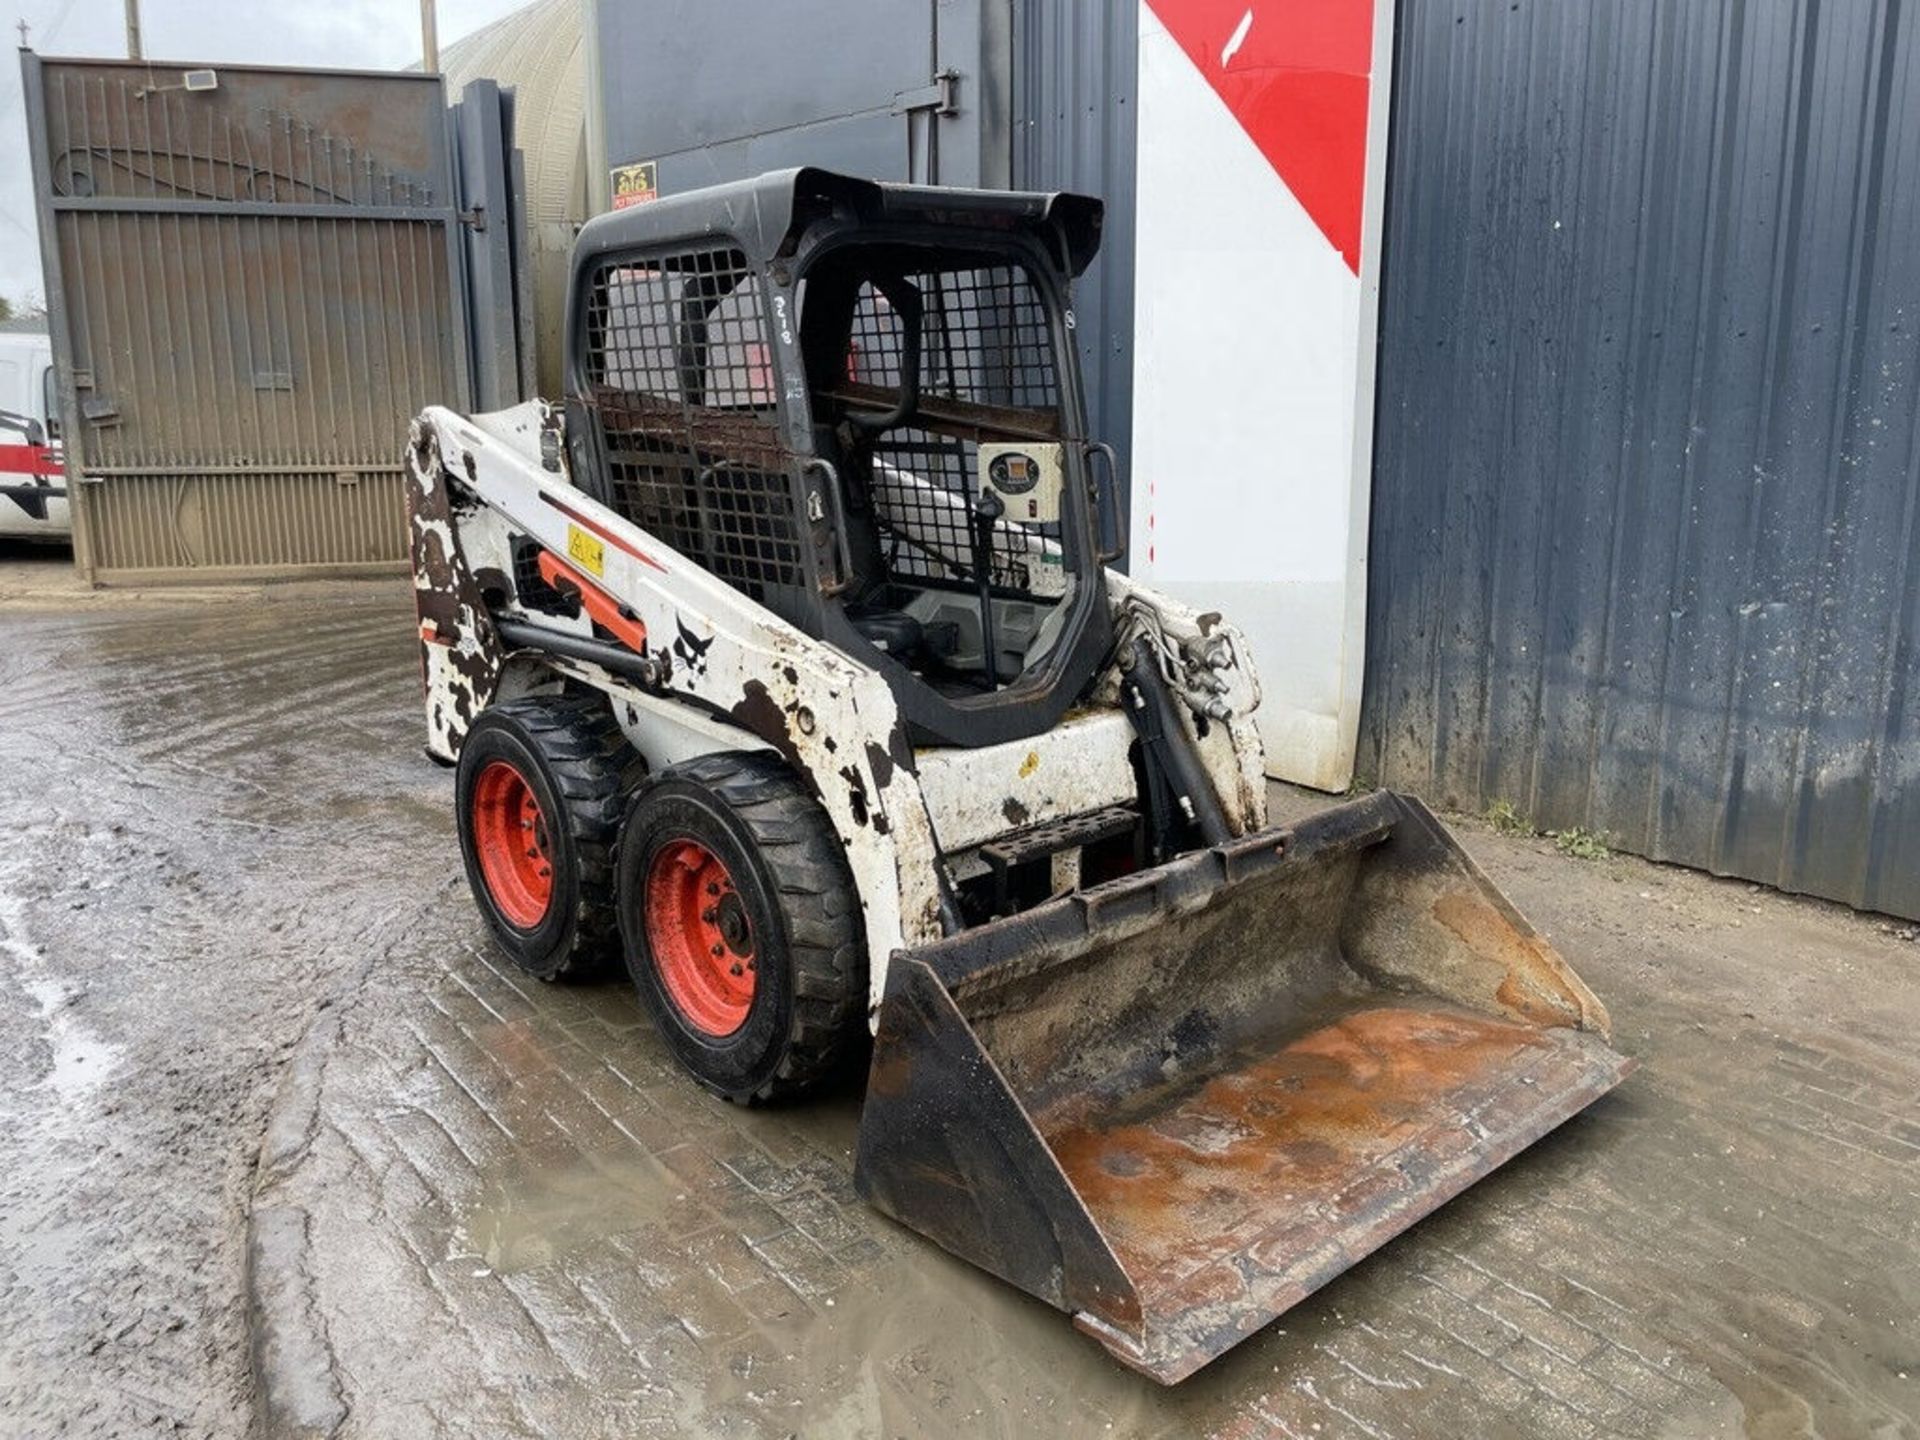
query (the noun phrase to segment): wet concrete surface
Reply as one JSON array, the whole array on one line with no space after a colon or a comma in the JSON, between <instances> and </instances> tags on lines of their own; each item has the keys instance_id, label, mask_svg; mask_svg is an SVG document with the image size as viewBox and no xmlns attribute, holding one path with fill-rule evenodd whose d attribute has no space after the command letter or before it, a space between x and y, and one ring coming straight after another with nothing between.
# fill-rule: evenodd
<instances>
[{"instance_id":1,"label":"wet concrete surface","mask_svg":"<svg viewBox=\"0 0 1920 1440\"><path fill-rule=\"evenodd\" d=\"M444 836L444 780L417 758L403 588L331 587L323 605L301 597L254 601L51 604L38 567L65 565L58 555L7 556L28 603L0 606L0 1361L0 1435L244 1435L251 1410L241 1244L262 1126L287 1057L318 1011L413 921L405 886L446 881L444 854L388 838L388 828ZM390 881L371 908L344 893L375 869Z\"/></svg>"},{"instance_id":2,"label":"wet concrete surface","mask_svg":"<svg viewBox=\"0 0 1920 1440\"><path fill-rule=\"evenodd\" d=\"M1612 1007L1618 1044L1643 1063L1624 1087L1185 1385L1168 1392L1118 1367L1064 1319L870 1213L850 1189L857 1096L799 1109L745 1112L705 1097L679 1076L624 986L553 987L523 980L491 951L458 872L447 775L421 758L416 665L404 592L378 585L256 597L245 604L0 608L0 1274L0 1435L244 1434L256 1400L277 1434L546 1436L596 1435L1920 1436L1920 946L1907 927L1627 858L1585 863L1466 822L1465 843ZM257 1344L268 1391L253 1395L248 1358Z\"/></svg>"}]
</instances>

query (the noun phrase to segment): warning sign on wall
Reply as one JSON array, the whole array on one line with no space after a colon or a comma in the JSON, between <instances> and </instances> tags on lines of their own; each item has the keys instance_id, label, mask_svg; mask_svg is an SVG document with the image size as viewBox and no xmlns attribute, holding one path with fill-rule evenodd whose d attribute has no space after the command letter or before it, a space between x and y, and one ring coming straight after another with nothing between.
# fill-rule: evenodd
<instances>
[{"instance_id":1,"label":"warning sign on wall","mask_svg":"<svg viewBox=\"0 0 1920 1440\"><path fill-rule=\"evenodd\" d=\"M656 162L649 160L615 167L611 172L612 184L611 190L613 208L619 209L654 200L658 195L656 183Z\"/></svg>"}]
</instances>

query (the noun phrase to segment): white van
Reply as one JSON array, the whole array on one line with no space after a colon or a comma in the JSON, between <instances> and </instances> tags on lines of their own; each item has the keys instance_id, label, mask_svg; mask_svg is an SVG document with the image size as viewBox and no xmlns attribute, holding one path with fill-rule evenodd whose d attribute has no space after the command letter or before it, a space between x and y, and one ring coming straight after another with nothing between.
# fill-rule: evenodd
<instances>
[{"instance_id":1,"label":"white van","mask_svg":"<svg viewBox=\"0 0 1920 1440\"><path fill-rule=\"evenodd\" d=\"M72 533L58 438L59 426L50 340L45 332L0 331L0 538L24 538L66 541Z\"/></svg>"}]
</instances>

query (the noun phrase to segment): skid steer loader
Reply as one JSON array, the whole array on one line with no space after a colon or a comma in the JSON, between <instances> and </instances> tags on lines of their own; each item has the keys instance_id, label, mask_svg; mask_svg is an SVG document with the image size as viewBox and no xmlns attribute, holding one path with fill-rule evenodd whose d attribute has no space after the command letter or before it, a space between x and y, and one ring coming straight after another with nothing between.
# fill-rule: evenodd
<instances>
[{"instance_id":1,"label":"skid steer loader","mask_svg":"<svg viewBox=\"0 0 1920 1440\"><path fill-rule=\"evenodd\" d=\"M499 943L534 976L578 976L622 960L671 1049L698 1082L734 1101L792 1098L870 1054L855 1183L877 1208L1063 1311L1122 1361L1168 1384L1188 1375L1610 1089L1626 1074L1600 1003L1416 801L1384 792L1268 829L1255 676L1241 634L1218 614L1196 614L1117 572L1114 452L1087 434L1069 288L1096 252L1103 210L1092 198L878 185L805 168L675 196L593 219L579 235L569 299L567 398L469 418L429 408L412 429L408 491L431 755L456 766L458 827L471 887Z\"/></svg>"}]
</instances>

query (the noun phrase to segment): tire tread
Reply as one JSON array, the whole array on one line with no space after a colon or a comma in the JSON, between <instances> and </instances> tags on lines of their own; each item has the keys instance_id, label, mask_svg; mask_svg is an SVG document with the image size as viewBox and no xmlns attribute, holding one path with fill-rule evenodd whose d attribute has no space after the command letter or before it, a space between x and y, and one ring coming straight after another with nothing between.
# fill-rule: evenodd
<instances>
[{"instance_id":1,"label":"tire tread","mask_svg":"<svg viewBox=\"0 0 1920 1440\"><path fill-rule=\"evenodd\" d=\"M815 1091L838 1076L865 1039L867 968L860 907L843 848L823 807L786 765L774 757L748 752L726 752L697 757L661 773L698 783L726 803L747 828L775 880L774 891L785 921L792 966L793 1015L781 1064L750 1096L736 1097L752 1103L784 1101Z\"/></svg>"},{"instance_id":2,"label":"tire tread","mask_svg":"<svg viewBox=\"0 0 1920 1440\"><path fill-rule=\"evenodd\" d=\"M581 899L569 948L541 979L570 981L600 979L617 967L620 947L613 878L613 848L628 796L646 772L645 763L627 740L603 698L597 694L569 694L558 696L531 696L502 702L491 709L518 722L547 764L563 799L564 816L581 872Z\"/></svg>"}]
</instances>

